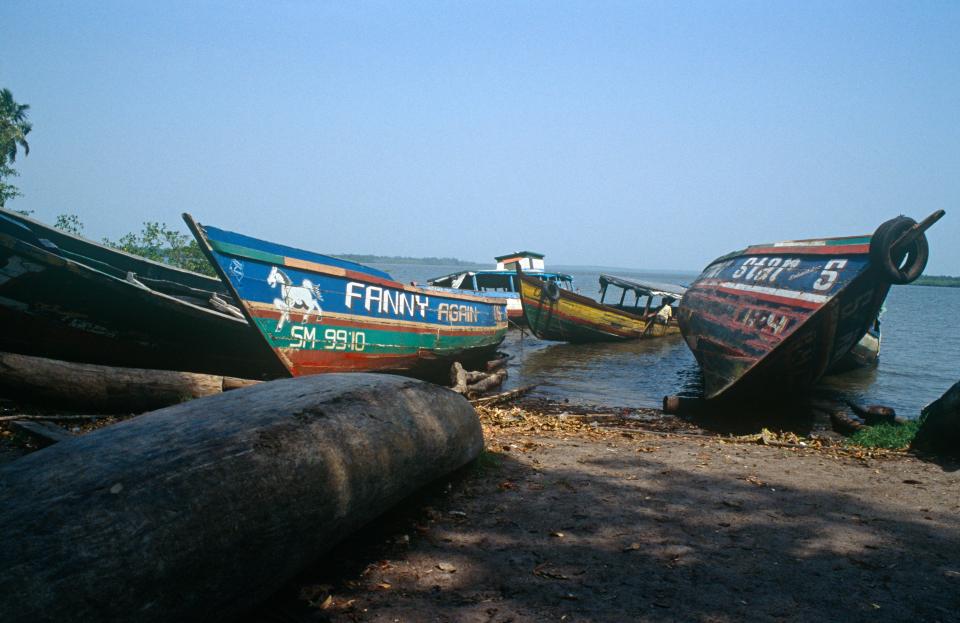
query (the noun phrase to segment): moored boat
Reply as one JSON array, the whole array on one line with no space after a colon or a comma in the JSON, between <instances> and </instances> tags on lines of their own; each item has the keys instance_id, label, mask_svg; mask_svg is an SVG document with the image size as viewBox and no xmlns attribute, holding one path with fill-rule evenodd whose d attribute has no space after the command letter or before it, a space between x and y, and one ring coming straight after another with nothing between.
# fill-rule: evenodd
<instances>
[{"instance_id":1,"label":"moored boat","mask_svg":"<svg viewBox=\"0 0 960 623\"><path fill-rule=\"evenodd\" d=\"M515 267L519 266L527 275L546 281L553 281L566 290L573 290L573 278L569 274L545 271L544 254L527 251L520 251L513 253L495 257L496 265L495 269L463 271L429 279L427 283L432 287L456 290L467 290L480 293L484 296L502 299L505 303L509 320L515 324L523 324L525 320L519 294L519 285L516 279Z\"/></svg>"},{"instance_id":2,"label":"moored boat","mask_svg":"<svg viewBox=\"0 0 960 623\"><path fill-rule=\"evenodd\" d=\"M600 303L586 296L561 288L557 284L540 280L527 275L518 266L517 273L521 301L527 323L533 333L541 339L572 342L615 341L678 334L680 329L672 315L671 302L681 299L685 290L682 286L648 283L609 275L600 275L601 297ZM603 303L610 287L621 290L619 302L612 304ZM631 306L626 298L631 293L634 299ZM668 310L658 314L665 304Z\"/></svg>"},{"instance_id":3,"label":"moored boat","mask_svg":"<svg viewBox=\"0 0 960 623\"><path fill-rule=\"evenodd\" d=\"M859 343L877 317L891 284L910 283L922 273L929 253L924 231L944 214L939 210L919 224L902 216L883 223L872 235L792 241L757 245L718 258L709 264L684 295L677 314L682 334L699 363L703 374L705 399L768 395L783 396L809 388L827 371L839 363Z\"/></svg>"},{"instance_id":4,"label":"moored boat","mask_svg":"<svg viewBox=\"0 0 960 623\"><path fill-rule=\"evenodd\" d=\"M118 251L50 227L19 214L0 209L0 320L5 328L0 334L0 351L82 363L139 368L182 371L260 379L288 376L238 310L220 280Z\"/></svg>"},{"instance_id":5,"label":"moored boat","mask_svg":"<svg viewBox=\"0 0 960 623\"><path fill-rule=\"evenodd\" d=\"M357 263L277 244L201 224L185 213L184 219L251 322L285 367L295 376L328 372L368 371L397 372L426 377L445 370L452 360L467 364L491 359L506 332L507 324L503 301L487 297L426 289L397 282L386 272Z\"/></svg>"}]
</instances>

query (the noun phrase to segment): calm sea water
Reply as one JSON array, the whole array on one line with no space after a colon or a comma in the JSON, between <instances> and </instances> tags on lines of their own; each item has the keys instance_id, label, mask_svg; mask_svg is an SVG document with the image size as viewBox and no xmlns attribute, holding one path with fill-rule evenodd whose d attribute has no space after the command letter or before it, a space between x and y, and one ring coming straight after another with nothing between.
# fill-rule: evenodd
<instances>
[{"instance_id":1,"label":"calm sea water","mask_svg":"<svg viewBox=\"0 0 960 623\"><path fill-rule=\"evenodd\" d=\"M534 395L584 405L590 404L623 407L659 407L665 394L698 395L701 381L698 367L686 344L679 336L654 340L581 345L541 341L526 332L511 330L501 349L514 355L506 388L537 383ZM853 371L823 379L818 390L862 404L881 404L893 407L903 417L916 417L923 406L938 397L960 378L960 325L955 320L960 309L960 289L916 286L895 286L890 290L882 320L882 341L880 363L874 368ZM401 282L420 281L464 269L454 266L404 265L379 264ZM571 273L581 294L598 298L599 268L549 266L548 269ZM620 269L603 269L603 272L641 279L687 284L695 278L695 273L638 272Z\"/></svg>"}]
</instances>

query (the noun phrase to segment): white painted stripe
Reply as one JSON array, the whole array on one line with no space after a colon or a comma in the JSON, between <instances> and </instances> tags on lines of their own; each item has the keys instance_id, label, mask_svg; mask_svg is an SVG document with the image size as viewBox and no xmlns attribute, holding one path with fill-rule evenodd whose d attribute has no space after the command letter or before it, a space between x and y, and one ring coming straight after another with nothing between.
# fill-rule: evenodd
<instances>
[{"instance_id":1,"label":"white painted stripe","mask_svg":"<svg viewBox=\"0 0 960 623\"><path fill-rule=\"evenodd\" d=\"M805 292L801 292L778 288L731 282L722 282L720 286L726 288L742 291L760 293L779 297L818 303L824 303L831 298L827 295Z\"/></svg>"},{"instance_id":2,"label":"white painted stripe","mask_svg":"<svg viewBox=\"0 0 960 623\"><path fill-rule=\"evenodd\" d=\"M798 247L821 246L826 246L826 240L810 240L808 241L786 241L774 243L772 247Z\"/></svg>"}]
</instances>

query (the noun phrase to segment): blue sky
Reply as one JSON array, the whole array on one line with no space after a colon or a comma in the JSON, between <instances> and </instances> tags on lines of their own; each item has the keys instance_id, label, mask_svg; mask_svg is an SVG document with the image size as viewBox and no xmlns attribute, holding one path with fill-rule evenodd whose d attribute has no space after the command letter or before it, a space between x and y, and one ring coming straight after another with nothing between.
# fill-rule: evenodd
<instances>
[{"instance_id":1,"label":"blue sky","mask_svg":"<svg viewBox=\"0 0 960 623\"><path fill-rule=\"evenodd\" d=\"M183 210L210 224L326 253L452 256L483 261L521 247L542 251L550 263L698 270L716 255L753 243L793 238L867 233L899 212L919 218L941 207L949 213L930 233L929 275L960 273L960 2L440 2L434 3L194 2L55 2L6 0L0 4L0 85L31 106L31 154L17 161L23 197L9 204L50 222L63 211L79 214L90 237L118 236L151 219L178 225Z\"/></svg>"}]
</instances>

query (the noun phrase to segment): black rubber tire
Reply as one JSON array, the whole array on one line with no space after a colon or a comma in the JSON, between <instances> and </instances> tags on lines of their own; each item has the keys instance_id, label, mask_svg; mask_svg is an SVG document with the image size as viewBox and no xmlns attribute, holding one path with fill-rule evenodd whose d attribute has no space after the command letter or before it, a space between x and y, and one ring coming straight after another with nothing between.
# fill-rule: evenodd
<instances>
[{"instance_id":1,"label":"black rubber tire","mask_svg":"<svg viewBox=\"0 0 960 623\"><path fill-rule=\"evenodd\" d=\"M555 281L548 281L544 287L544 293L546 297L553 301L559 300L560 296L560 289L558 285Z\"/></svg>"},{"instance_id":2,"label":"black rubber tire","mask_svg":"<svg viewBox=\"0 0 960 623\"><path fill-rule=\"evenodd\" d=\"M900 236L917 223L912 218L900 216L881 224L874 233L870 243L870 258L872 266L880 273L881 277L891 283L900 285L910 283L921 275L928 261L929 249L926 237L923 233L904 250L898 253L893 254L893 245Z\"/></svg>"}]
</instances>

